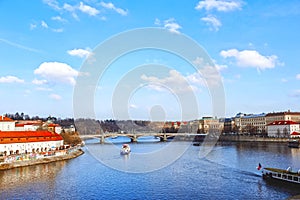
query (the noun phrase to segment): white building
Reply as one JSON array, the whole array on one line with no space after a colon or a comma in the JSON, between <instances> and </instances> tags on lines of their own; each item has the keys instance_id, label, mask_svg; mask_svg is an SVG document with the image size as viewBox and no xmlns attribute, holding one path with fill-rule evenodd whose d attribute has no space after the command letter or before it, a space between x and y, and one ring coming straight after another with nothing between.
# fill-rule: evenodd
<instances>
[{"instance_id":1,"label":"white building","mask_svg":"<svg viewBox=\"0 0 300 200\"><path fill-rule=\"evenodd\" d=\"M49 151L49 150L58 148L63 146L63 137L59 134L61 131L61 127L58 125L51 125L52 131L44 130L37 130L40 125L35 123L16 124L15 121L7 117L0 116L0 155L7 155L28 153L43 152Z\"/></svg>"},{"instance_id":2,"label":"white building","mask_svg":"<svg viewBox=\"0 0 300 200\"><path fill-rule=\"evenodd\" d=\"M49 151L49 150L54 148L55 149L60 147L63 146L63 139L61 135L56 133L52 133L48 131L44 130L40 131L0 131L0 154L5 155L19 154L26 153L44 152Z\"/></svg>"},{"instance_id":3,"label":"white building","mask_svg":"<svg viewBox=\"0 0 300 200\"><path fill-rule=\"evenodd\" d=\"M0 131L14 131L15 129L15 121L14 121L11 119L7 117L1 116L0 117Z\"/></svg>"},{"instance_id":4,"label":"white building","mask_svg":"<svg viewBox=\"0 0 300 200\"><path fill-rule=\"evenodd\" d=\"M293 121L275 121L273 122L268 124L267 127L267 133L269 137L290 137L293 132L299 132L300 128L300 125L297 123Z\"/></svg>"},{"instance_id":5,"label":"white building","mask_svg":"<svg viewBox=\"0 0 300 200\"><path fill-rule=\"evenodd\" d=\"M28 123L24 124L15 124L15 130L18 131L36 131L40 126L40 124L36 123Z\"/></svg>"}]
</instances>

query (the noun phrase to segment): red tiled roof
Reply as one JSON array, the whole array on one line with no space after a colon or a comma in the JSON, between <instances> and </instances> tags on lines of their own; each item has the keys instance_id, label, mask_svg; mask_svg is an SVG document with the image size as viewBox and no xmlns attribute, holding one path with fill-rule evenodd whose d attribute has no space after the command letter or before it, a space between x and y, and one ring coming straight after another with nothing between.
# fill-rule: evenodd
<instances>
[{"instance_id":1,"label":"red tiled roof","mask_svg":"<svg viewBox=\"0 0 300 200\"><path fill-rule=\"evenodd\" d=\"M0 142L1 144L10 143L23 143L32 142L51 141L56 141L63 140L62 136L56 133L52 133L48 131L42 130L38 131L0 131Z\"/></svg>"},{"instance_id":2,"label":"red tiled roof","mask_svg":"<svg viewBox=\"0 0 300 200\"><path fill-rule=\"evenodd\" d=\"M17 127L24 127L26 125L34 125L38 126L41 124L39 123L18 123L14 125Z\"/></svg>"},{"instance_id":3,"label":"red tiled roof","mask_svg":"<svg viewBox=\"0 0 300 200\"><path fill-rule=\"evenodd\" d=\"M59 127L61 125L55 124L51 123L53 124L48 124L48 127Z\"/></svg>"},{"instance_id":4,"label":"red tiled roof","mask_svg":"<svg viewBox=\"0 0 300 200\"><path fill-rule=\"evenodd\" d=\"M25 124L15 124L15 127L24 127Z\"/></svg>"},{"instance_id":5,"label":"red tiled roof","mask_svg":"<svg viewBox=\"0 0 300 200\"><path fill-rule=\"evenodd\" d=\"M285 121L281 120L283 121L275 121L267 125L267 126L276 125L288 125L299 124L293 121Z\"/></svg>"},{"instance_id":6,"label":"red tiled roof","mask_svg":"<svg viewBox=\"0 0 300 200\"><path fill-rule=\"evenodd\" d=\"M4 116L0 116L0 121L14 121L12 119Z\"/></svg>"},{"instance_id":7,"label":"red tiled roof","mask_svg":"<svg viewBox=\"0 0 300 200\"><path fill-rule=\"evenodd\" d=\"M298 132L292 132L291 135L300 135L300 133Z\"/></svg>"}]
</instances>

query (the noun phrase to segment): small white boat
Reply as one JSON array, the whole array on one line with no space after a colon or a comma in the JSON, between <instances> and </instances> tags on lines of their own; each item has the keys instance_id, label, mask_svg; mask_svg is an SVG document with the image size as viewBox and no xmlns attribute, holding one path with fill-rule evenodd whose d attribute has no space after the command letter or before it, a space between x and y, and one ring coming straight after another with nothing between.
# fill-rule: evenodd
<instances>
[{"instance_id":1,"label":"small white boat","mask_svg":"<svg viewBox=\"0 0 300 200\"><path fill-rule=\"evenodd\" d=\"M126 155L130 153L131 151L130 146L127 144L123 144L120 152L121 155Z\"/></svg>"}]
</instances>

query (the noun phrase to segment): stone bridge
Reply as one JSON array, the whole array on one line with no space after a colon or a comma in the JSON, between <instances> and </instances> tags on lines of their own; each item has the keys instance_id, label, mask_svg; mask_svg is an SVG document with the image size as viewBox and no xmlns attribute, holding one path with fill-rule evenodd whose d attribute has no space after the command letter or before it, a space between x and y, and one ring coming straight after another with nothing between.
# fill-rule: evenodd
<instances>
[{"instance_id":1,"label":"stone bridge","mask_svg":"<svg viewBox=\"0 0 300 200\"><path fill-rule=\"evenodd\" d=\"M98 138L100 139L100 143L104 143L105 139L110 137L112 138L122 136L127 137L131 139L131 142L137 142L137 139L140 137L149 136L153 136L161 139L159 140L164 142L171 138L178 137L178 138L191 139L196 136L201 136L205 137L207 134L186 133L103 133L105 134L91 135L81 135L82 140L83 139L94 138Z\"/></svg>"}]
</instances>

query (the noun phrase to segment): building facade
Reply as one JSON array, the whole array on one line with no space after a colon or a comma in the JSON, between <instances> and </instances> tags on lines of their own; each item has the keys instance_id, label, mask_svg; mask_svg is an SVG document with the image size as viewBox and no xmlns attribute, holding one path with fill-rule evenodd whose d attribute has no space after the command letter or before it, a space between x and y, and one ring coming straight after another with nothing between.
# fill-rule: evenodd
<instances>
[{"instance_id":1,"label":"building facade","mask_svg":"<svg viewBox=\"0 0 300 200\"><path fill-rule=\"evenodd\" d=\"M45 152L51 150L56 149L62 146L63 146L63 140L62 136L56 133L52 133L48 131L0 131L0 154L5 155L21 154L28 153Z\"/></svg>"},{"instance_id":2,"label":"building facade","mask_svg":"<svg viewBox=\"0 0 300 200\"><path fill-rule=\"evenodd\" d=\"M243 133L252 134L262 134L266 132L266 114L264 113L260 113L262 114L254 114L246 115L242 117L241 118L241 128Z\"/></svg>"},{"instance_id":3,"label":"building facade","mask_svg":"<svg viewBox=\"0 0 300 200\"><path fill-rule=\"evenodd\" d=\"M60 129L56 132L55 128L61 126L53 126L53 131L43 130L38 130L40 126L33 123L18 124L13 120L9 118L0 116L0 155L8 155L19 154L40 152L44 152L48 151L52 149L56 149L63 146L63 140L62 136L58 133Z\"/></svg>"},{"instance_id":4,"label":"building facade","mask_svg":"<svg viewBox=\"0 0 300 200\"><path fill-rule=\"evenodd\" d=\"M14 131L15 129L15 122L11 119L7 117L3 116L0 116L0 130L5 131Z\"/></svg>"},{"instance_id":5,"label":"building facade","mask_svg":"<svg viewBox=\"0 0 300 200\"><path fill-rule=\"evenodd\" d=\"M293 132L299 132L300 128L299 123L298 123L291 121L286 121L280 120L282 121L275 121L267 125L267 133L269 137L290 137Z\"/></svg>"},{"instance_id":6,"label":"building facade","mask_svg":"<svg viewBox=\"0 0 300 200\"><path fill-rule=\"evenodd\" d=\"M282 112L278 112L268 113L266 116L266 124L269 124L275 121L293 121L299 123L300 123L300 112L292 112L289 110L287 111Z\"/></svg>"},{"instance_id":7,"label":"building facade","mask_svg":"<svg viewBox=\"0 0 300 200\"><path fill-rule=\"evenodd\" d=\"M199 128L198 128L200 133L206 133L204 134L211 133L221 133L223 131L224 127L224 120L216 119L218 118L208 117L203 117L203 118L199 120Z\"/></svg>"}]
</instances>

